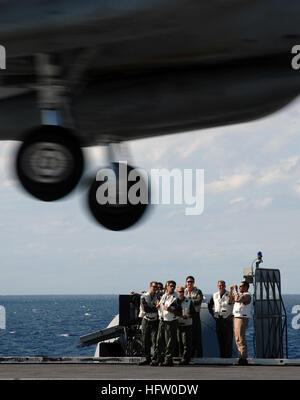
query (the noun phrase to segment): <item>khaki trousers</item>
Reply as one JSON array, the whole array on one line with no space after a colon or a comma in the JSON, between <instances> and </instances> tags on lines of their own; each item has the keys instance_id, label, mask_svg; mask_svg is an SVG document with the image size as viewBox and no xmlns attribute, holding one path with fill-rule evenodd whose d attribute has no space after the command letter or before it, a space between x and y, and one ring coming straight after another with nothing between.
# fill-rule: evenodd
<instances>
[{"instance_id":1,"label":"khaki trousers","mask_svg":"<svg viewBox=\"0 0 300 400\"><path fill-rule=\"evenodd\" d=\"M240 358L247 358L248 356L247 346L246 335L246 330L248 326L249 320L248 318L243 318L235 317L234 320L234 328L235 340L239 355Z\"/></svg>"}]
</instances>

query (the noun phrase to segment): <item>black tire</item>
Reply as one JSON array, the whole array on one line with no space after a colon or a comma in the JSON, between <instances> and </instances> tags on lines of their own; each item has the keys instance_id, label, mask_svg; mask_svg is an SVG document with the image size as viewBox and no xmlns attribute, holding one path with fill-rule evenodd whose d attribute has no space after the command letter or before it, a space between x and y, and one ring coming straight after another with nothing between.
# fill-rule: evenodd
<instances>
[{"instance_id":1,"label":"black tire","mask_svg":"<svg viewBox=\"0 0 300 400\"><path fill-rule=\"evenodd\" d=\"M132 226L140 220L146 211L149 201L150 192L146 182L140 174L139 176L141 180L141 185L147 194L147 204L137 203L139 204L131 204L128 200L128 191L127 194L127 204L118 204L114 205L106 204L99 204L96 194L98 189L105 182L100 182L95 179L90 188L88 195L88 205L92 214L98 223L110 230L119 231L126 229ZM128 182L127 179L128 190L137 182ZM134 168L128 165L127 166L127 176ZM113 163L112 169L118 168L119 163Z\"/></svg>"},{"instance_id":2,"label":"black tire","mask_svg":"<svg viewBox=\"0 0 300 400\"><path fill-rule=\"evenodd\" d=\"M82 151L79 142L69 129L64 128L60 126L48 125L43 125L28 132L18 152L16 160L16 172L23 187L33 196L44 201L55 201L69 194L76 186L79 181L83 171L84 163Z\"/></svg>"}]
</instances>

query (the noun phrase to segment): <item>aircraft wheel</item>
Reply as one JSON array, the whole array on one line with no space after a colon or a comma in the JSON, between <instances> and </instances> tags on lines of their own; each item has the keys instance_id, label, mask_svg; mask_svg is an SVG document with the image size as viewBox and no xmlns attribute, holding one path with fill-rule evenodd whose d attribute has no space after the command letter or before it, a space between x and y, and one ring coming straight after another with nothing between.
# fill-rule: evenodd
<instances>
[{"instance_id":1,"label":"aircraft wheel","mask_svg":"<svg viewBox=\"0 0 300 400\"><path fill-rule=\"evenodd\" d=\"M120 181L118 173L116 173L116 200L115 204L111 204L108 200L106 204L99 204L99 194L104 192L102 185L108 185L109 178L100 181L96 179L93 182L88 193L88 205L92 214L98 223L110 230L117 231L123 230L129 228L141 219L147 209L149 197L149 191L148 184L140 173L138 181L140 188L139 190L143 190L147 198L147 203L143 204L140 202L136 204L131 204L128 194L130 190L137 182L128 181L128 175L134 168L126 164L127 166L127 183L126 204L120 204L120 191L118 190ZM120 163L113 163L113 167L108 168L113 171L117 171Z\"/></svg>"},{"instance_id":2,"label":"aircraft wheel","mask_svg":"<svg viewBox=\"0 0 300 400\"><path fill-rule=\"evenodd\" d=\"M84 163L82 151L76 137L72 134L70 130L60 126L48 125L43 125L30 131L25 138L18 152L16 160L16 172L23 187L33 196L44 201L53 201L62 198L71 192L77 184L82 174Z\"/></svg>"}]
</instances>

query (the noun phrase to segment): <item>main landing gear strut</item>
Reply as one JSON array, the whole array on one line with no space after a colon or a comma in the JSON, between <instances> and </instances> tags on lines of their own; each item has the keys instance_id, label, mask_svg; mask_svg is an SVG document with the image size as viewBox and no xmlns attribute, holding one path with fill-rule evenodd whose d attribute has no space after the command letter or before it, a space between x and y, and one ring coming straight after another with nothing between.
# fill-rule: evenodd
<instances>
[{"instance_id":1,"label":"main landing gear strut","mask_svg":"<svg viewBox=\"0 0 300 400\"><path fill-rule=\"evenodd\" d=\"M37 71L39 82L36 88L38 96L38 104L41 114L41 125L25 133L23 142L18 151L16 159L16 173L24 189L36 198L48 202L57 200L69 194L77 185L82 175L84 167L84 160L79 140L74 133L73 124L69 107L67 85L60 77L60 68L49 55L38 55L37 60ZM133 167L115 160L113 155L107 168L103 171L99 171L88 192L88 206L92 215L98 223L111 230L118 231L128 228L140 220L147 207L147 200L144 195L148 192L147 183L141 174L136 171ZM145 202L130 201L130 191L135 192L134 201L143 192ZM120 170L127 166L125 174L120 174ZM129 181L130 174L135 176L134 181ZM112 146L108 146L111 155ZM111 192L115 195L112 200ZM138 184L138 188L133 187ZM107 197L105 192L109 192Z\"/></svg>"},{"instance_id":2,"label":"main landing gear strut","mask_svg":"<svg viewBox=\"0 0 300 400\"><path fill-rule=\"evenodd\" d=\"M60 69L49 55L39 55L36 60L37 72L39 80L38 84L36 88L38 96L38 105L40 109L41 117L41 125L25 133L23 142L18 152L16 162L16 171L20 181L23 186L30 194L39 199L45 201L53 201L62 198L71 192L78 183L83 171L84 162L81 148L79 142L71 129L60 125L62 120L69 123L66 113L68 109L66 92L66 87L63 81L59 79Z\"/></svg>"}]
</instances>

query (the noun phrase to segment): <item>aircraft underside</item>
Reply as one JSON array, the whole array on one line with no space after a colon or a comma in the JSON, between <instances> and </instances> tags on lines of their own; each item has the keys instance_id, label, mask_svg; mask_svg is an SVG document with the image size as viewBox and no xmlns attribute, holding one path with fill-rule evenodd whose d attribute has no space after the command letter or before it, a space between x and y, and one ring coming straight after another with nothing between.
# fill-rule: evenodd
<instances>
[{"instance_id":1,"label":"aircraft underside","mask_svg":"<svg viewBox=\"0 0 300 400\"><path fill-rule=\"evenodd\" d=\"M241 3L234 1L223 2L214 0L209 5L194 1L155 1L91 2L85 7L82 2L68 0L50 3L31 0L28 4L28 18L24 17L18 26L13 27L19 15L10 8L8 2L2 0L4 13L0 32L8 52L7 71L0 71L0 140L22 140L16 159L16 172L24 188L33 196L44 201L54 201L67 195L75 188L82 176L84 165L82 147L106 144L110 155L112 143L118 147L120 143L129 140L244 122L265 116L283 107L300 93L300 74L291 68L290 50L299 34L299 13L296 0L286 4L279 0L254 1ZM94 179L88 194L88 204L93 215L99 223L112 230L124 230L140 219L146 210L147 204L124 204L120 200L123 194L117 191L117 204L100 204L96 199L107 180ZM116 172L120 166L117 154L112 154L109 169ZM261 13L271 9L273 18L266 22ZM123 179L127 180L133 167L129 166ZM65 14L69 9L71 18L63 23ZM139 176L142 191L145 187L143 176ZM4 17L10 16L10 26ZM31 19L36 13L40 18ZM117 182L122 179L117 173Z\"/></svg>"}]
</instances>

